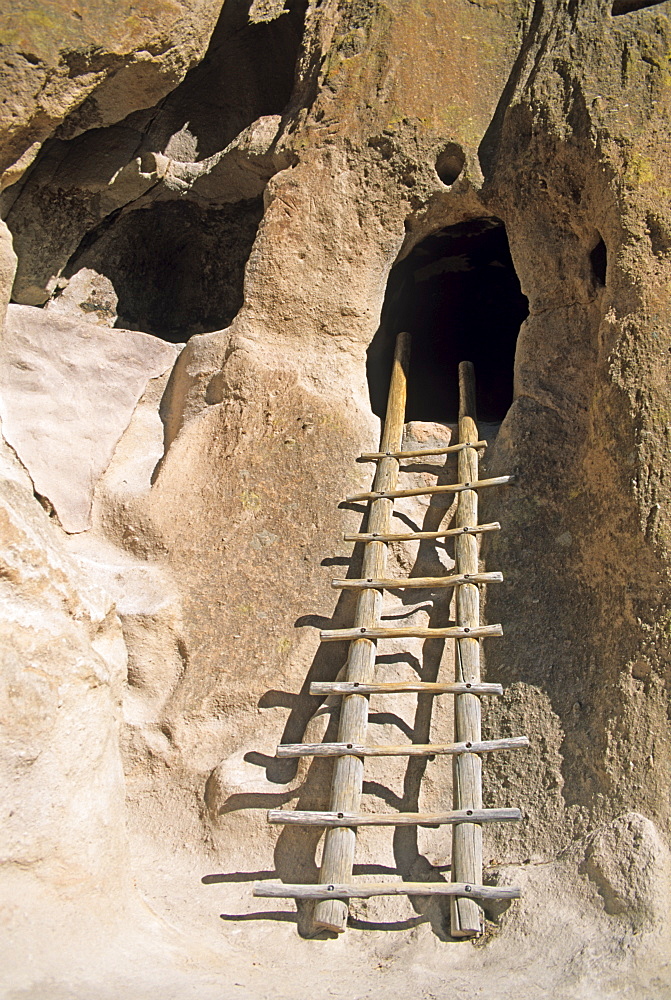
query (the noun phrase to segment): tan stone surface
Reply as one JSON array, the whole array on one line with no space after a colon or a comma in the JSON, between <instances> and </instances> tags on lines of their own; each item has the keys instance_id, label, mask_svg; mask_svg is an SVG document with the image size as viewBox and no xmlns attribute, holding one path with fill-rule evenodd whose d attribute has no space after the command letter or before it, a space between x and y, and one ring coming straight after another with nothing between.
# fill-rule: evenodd
<instances>
[{"instance_id":1,"label":"tan stone surface","mask_svg":"<svg viewBox=\"0 0 671 1000\"><path fill-rule=\"evenodd\" d=\"M63 747L44 779L69 807L48 826L23 824L18 858L44 854L43 896L68 910L67 926L43 926L36 960L32 878L16 861L6 891L26 902L16 909L10 988L24 1000L143 997L362 998L573 1000L661 1000L670 994L668 729L670 508L668 473L671 228L668 209L668 55L671 30L665 5L613 18L608 3L468 3L309 5L293 97L276 122L277 109L256 111L259 124L221 147L201 175L191 115L208 87L172 94L161 134L142 123L152 154L180 160L170 197L202 225L217 225L197 201L226 200L255 161L263 206L234 321L221 331L202 323L170 371L150 381L94 491L91 529L68 538L30 496L32 484L15 464L7 477L21 486L21 511L44 527L32 549L11 529L5 547L22 570L5 578L12 609L30 607L40 632L51 620L60 559L77 586L56 621L83 664L93 660L94 638L81 602L100 590L114 644L122 633L128 662L121 735L125 778L112 768L118 725L110 705L121 685L78 691L70 709L82 725L76 768ZM529 313L516 345L514 400L483 464L485 474L517 473L516 486L482 496L482 520L501 520L503 530L482 543L483 566L504 571L505 584L489 588L485 612L506 634L486 646L486 674L507 689L483 714L488 736L529 735L529 752L488 757L484 771L487 804L522 807L525 822L485 831L486 881L523 887L521 901L487 909L486 933L477 946L448 939L444 904L399 898L356 903L344 938L311 939L309 908L250 896L253 879L315 880L320 856L320 832L268 827L266 809L324 807L331 773L325 761L285 764L272 758L275 744L334 735L338 702L308 697L309 681L337 677L346 650L318 643L317 628L351 623L352 602L331 589L330 578L356 570L359 553L341 541L341 531L358 530L363 513L338 501L370 483L371 469L355 460L379 442L366 384L367 350L376 332L390 268L427 234L465 220L494 216L504 221ZM149 197L120 131L103 130L59 149L59 175L46 151L8 218L33 247L48 224L29 206L38 185L42 205L71 197L73 244L86 236L93 261L101 214L90 213L105 147L124 174L120 216L105 216L105 240L132 230L135 197ZM356 877L449 878L450 830L362 831ZM374 761L366 772L365 809L443 809L452 794L449 762ZM396 697L371 700L371 741L450 738L450 702ZM453 651L417 643L381 645L381 669L389 679L451 675ZM391 572L438 572L450 566L449 550L394 545ZM390 620L443 622L449 610L427 593L384 603ZM65 265L56 236L70 209L58 206L40 263L39 294ZM447 511L426 499L399 506L398 526L437 527ZM106 904L91 936L89 870L98 844ZM90 762L92 778L79 846L71 847L74 806L83 797L81 767ZM63 888L50 859L66 855L86 871L81 886ZM434 170L441 153L463 149L464 171L447 185ZM31 753L50 759L52 728L30 728ZM275 4L254 3L255 29L288 18ZM124 793L127 848L99 822L100 815L120 816ZM413 422L406 439L424 444L450 429ZM51 552L46 591L35 592L31 572ZM11 783L19 809L33 808L34 785ZM67 672L71 659L55 655L41 670ZM34 640L16 630L20 664ZM125 886L131 877L146 915L134 908ZM591 256L602 238L607 260L601 271ZM415 467L403 481L428 482L428 470ZM91 325L101 339L122 332ZM23 249L23 274L37 273ZM71 308L86 301L73 286ZM113 293L126 293L122 272Z\"/></svg>"},{"instance_id":2,"label":"tan stone surface","mask_svg":"<svg viewBox=\"0 0 671 1000\"><path fill-rule=\"evenodd\" d=\"M34 500L30 481L4 443L2 455L2 708L2 795L6 811L3 823L3 952L25 966L24 935L34 935L40 895L52 900L56 894L67 910L75 899L86 909L100 907L106 899L113 922L129 896L128 851L124 813L124 780L119 749L119 704L125 679L127 654L118 617L110 600L63 550L60 531Z\"/></svg>"},{"instance_id":3,"label":"tan stone surface","mask_svg":"<svg viewBox=\"0 0 671 1000\"><path fill-rule=\"evenodd\" d=\"M4 329L4 325L7 306L9 302L16 269L17 259L13 249L11 234L3 222L0 226L0 332Z\"/></svg>"},{"instance_id":4,"label":"tan stone surface","mask_svg":"<svg viewBox=\"0 0 671 1000\"><path fill-rule=\"evenodd\" d=\"M74 6L58 2L36 3L31 0L20 0L0 16L0 79L6 98L0 123L2 135L0 171L9 170L5 182L14 183L29 163L17 163L29 148L44 141L65 118L75 112L77 121L71 119L70 134L118 121L135 110L151 106L175 86L189 68L203 53L218 13L217 5L210 2L172 2L168 0L144 0L139 4L117 4L88 0Z\"/></svg>"},{"instance_id":5,"label":"tan stone surface","mask_svg":"<svg viewBox=\"0 0 671 1000\"><path fill-rule=\"evenodd\" d=\"M117 442L125 430L149 379L163 374L174 361L177 351L173 346L145 334L122 330L112 330L24 306L10 306L0 376L0 409L5 439L12 446L32 477L36 491L53 505L63 528L69 532L84 531L90 524L90 508L96 483L108 465Z\"/></svg>"}]
</instances>

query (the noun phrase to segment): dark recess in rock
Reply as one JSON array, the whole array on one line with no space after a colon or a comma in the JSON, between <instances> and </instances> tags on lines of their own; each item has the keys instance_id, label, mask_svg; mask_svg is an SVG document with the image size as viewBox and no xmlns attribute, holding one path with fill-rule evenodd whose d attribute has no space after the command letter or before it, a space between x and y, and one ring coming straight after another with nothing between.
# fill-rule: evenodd
<instances>
[{"instance_id":1,"label":"dark recess in rock","mask_svg":"<svg viewBox=\"0 0 671 1000\"><path fill-rule=\"evenodd\" d=\"M262 198L216 208L202 208L188 201L164 202L109 220L88 236L63 273L68 278L84 266L110 278L118 298L116 327L148 332L174 343L184 342L193 334L226 328L242 305L244 271L263 212Z\"/></svg>"},{"instance_id":2,"label":"dark recess in rock","mask_svg":"<svg viewBox=\"0 0 671 1000\"><path fill-rule=\"evenodd\" d=\"M607 270L607 247L601 237L590 253L590 261L595 284L600 287L606 286Z\"/></svg>"},{"instance_id":3,"label":"dark recess in rock","mask_svg":"<svg viewBox=\"0 0 671 1000\"><path fill-rule=\"evenodd\" d=\"M519 327L528 314L528 306L512 262L505 227L499 219L481 218L444 229L423 240L390 273L380 326L368 350L368 378L372 409L379 416L383 417L395 337L402 328L411 331L413 339L406 419L453 422L458 416L458 362L471 359L476 368L478 417L486 421L500 421L512 402L514 356Z\"/></svg>"},{"instance_id":4,"label":"dark recess in rock","mask_svg":"<svg viewBox=\"0 0 671 1000\"><path fill-rule=\"evenodd\" d=\"M226 0L203 61L188 73L183 81L148 117L144 149L163 150L170 138L185 129L195 138L197 147L196 159L201 160L223 149L242 131L259 117L282 113L291 98L308 0L290 0L286 13L271 21L255 24L249 23L250 0ZM139 112L134 118L146 117L148 112Z\"/></svg>"},{"instance_id":5,"label":"dark recess in rock","mask_svg":"<svg viewBox=\"0 0 671 1000\"><path fill-rule=\"evenodd\" d=\"M463 150L457 143L451 143L437 156L435 169L438 176L442 183L450 187L457 179L463 169L465 162L465 155Z\"/></svg>"},{"instance_id":6,"label":"dark recess in rock","mask_svg":"<svg viewBox=\"0 0 671 1000\"><path fill-rule=\"evenodd\" d=\"M162 153L177 161L201 161L223 150L252 123L261 117L285 113L293 91L308 0L289 0L286 12L265 23L249 23L250 0L226 0L204 59L158 105L132 113L115 125L76 133L85 110L83 106L66 118L55 137L45 144L23 181L5 195L4 214L13 236L19 265L14 291L15 301L40 306L48 299L50 284L84 240L98 239L101 226L108 226L115 218L99 190L139 155L144 169L151 170L154 160L145 154ZM216 180L209 185L208 198L219 202ZM128 188L128 203L136 199L138 189ZM224 177L222 201L231 201ZM45 226L52 238L34 237ZM246 199L254 193L244 190L237 197ZM184 218L195 218L196 212L185 211Z\"/></svg>"},{"instance_id":7,"label":"dark recess in rock","mask_svg":"<svg viewBox=\"0 0 671 1000\"><path fill-rule=\"evenodd\" d=\"M649 7L656 6L668 0L614 0L611 12L614 16L630 13Z\"/></svg>"}]
</instances>

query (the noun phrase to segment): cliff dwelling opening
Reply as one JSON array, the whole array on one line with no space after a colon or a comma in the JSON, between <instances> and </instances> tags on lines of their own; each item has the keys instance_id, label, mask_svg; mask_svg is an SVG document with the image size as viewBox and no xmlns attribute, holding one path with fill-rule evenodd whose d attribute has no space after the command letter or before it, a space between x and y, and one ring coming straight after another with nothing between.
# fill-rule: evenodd
<instances>
[{"instance_id":1,"label":"cliff dwelling opening","mask_svg":"<svg viewBox=\"0 0 671 1000\"><path fill-rule=\"evenodd\" d=\"M105 276L108 268L81 264L81 254L98 241L114 255L130 239L128 262L111 260L109 267L122 282L104 295L120 298L120 324L148 330L172 340L226 325L241 303L241 273L257 226L256 207L200 208L211 203L217 207L233 198L252 199L288 155L276 157L271 137L280 117L291 112L308 0L225 0L204 58L154 106L143 107L142 90L116 81L117 72L108 74L113 98L107 97L104 82L63 119L18 184L10 185L0 200L2 215L12 233L19 266L13 291L15 302L42 306L48 301L57 279L73 275L72 260ZM180 163L201 162L223 151L254 122L270 117L257 130L270 147L260 165L261 148L255 138L251 153L245 143L233 159L203 172L208 191L196 193L197 206L159 206L140 212L137 203L147 195L186 198L192 194L166 184L152 154L158 153ZM152 92L154 68L138 60L138 80ZM102 321L115 321L108 308L89 302L83 311L98 312ZM114 123L101 127L99 102L114 109ZM134 287L143 272L161 287L155 292ZM192 285L193 323L187 290L173 287L187 272ZM144 171L157 168L156 183L148 190ZM46 222L58 238L44 240L39 230ZM176 56L170 75L179 73L180 60ZM194 235L201 220L203 232L200 244ZM196 274L199 262L209 275L203 278ZM190 269L185 257L193 251L194 263ZM123 64L117 74L125 81ZM170 317L176 303L179 315ZM186 324L187 334L176 332ZM177 228L170 233L170 218Z\"/></svg>"},{"instance_id":2,"label":"cliff dwelling opening","mask_svg":"<svg viewBox=\"0 0 671 1000\"><path fill-rule=\"evenodd\" d=\"M608 262L606 245L600 236L599 240L590 253L590 261L594 280L596 287L605 287L607 276L607 268Z\"/></svg>"},{"instance_id":3,"label":"cliff dwelling opening","mask_svg":"<svg viewBox=\"0 0 671 1000\"><path fill-rule=\"evenodd\" d=\"M458 363L470 359L476 368L478 419L487 422L501 422L512 401L514 360L517 336L528 311L528 300L522 293L510 253L505 226L498 218L479 218L440 230L420 242L390 273L379 328L368 352L368 380L372 410L383 418L395 339L401 328L411 331L413 339L406 419L452 423L458 419Z\"/></svg>"},{"instance_id":4,"label":"cliff dwelling opening","mask_svg":"<svg viewBox=\"0 0 671 1000\"><path fill-rule=\"evenodd\" d=\"M106 220L86 238L64 271L64 277L69 278L85 267L109 280L112 300L116 299L114 326L153 334L173 343L182 343L195 334L227 327L242 305L244 271L263 212L262 198L257 198L215 208L203 208L189 201L163 202ZM86 307L93 310L95 302Z\"/></svg>"},{"instance_id":5,"label":"cliff dwelling opening","mask_svg":"<svg viewBox=\"0 0 671 1000\"><path fill-rule=\"evenodd\" d=\"M182 145L189 149L187 158L201 160L223 149L242 131L259 117L284 113L292 95L308 0L288 0L282 13L277 16L277 3L265 4L248 0L226 0L205 56L201 62L187 74L184 80L151 114L151 123L147 129L150 148L174 148L178 159L183 158Z\"/></svg>"}]
</instances>

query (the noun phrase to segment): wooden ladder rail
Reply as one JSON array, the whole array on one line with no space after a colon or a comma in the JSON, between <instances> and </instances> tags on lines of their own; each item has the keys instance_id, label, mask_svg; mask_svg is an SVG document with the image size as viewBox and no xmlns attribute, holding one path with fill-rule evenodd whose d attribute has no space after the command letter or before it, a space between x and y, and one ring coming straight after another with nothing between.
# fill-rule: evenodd
<instances>
[{"instance_id":1,"label":"wooden ladder rail","mask_svg":"<svg viewBox=\"0 0 671 1000\"><path fill-rule=\"evenodd\" d=\"M409 335L398 336L382 445L385 451L363 456L380 462L373 492L355 497L369 500L369 532L345 536L347 540L366 542L361 580L333 580L333 587L359 589L355 627L320 631L321 641L351 641L345 681L311 683L311 694L342 696L338 743L278 745L276 757L336 757L329 811L268 811L270 823L326 827L320 885L254 884L254 896L314 900L317 928L344 931L350 899L387 895L436 895L450 898L453 936L463 938L479 934L483 924L480 900L520 898L520 888L482 886L481 823L522 820L521 810L482 808L480 754L529 747L526 736L482 741L479 696L503 693L500 685L480 682L480 637L502 635L501 625L481 625L478 583L501 581L501 573L479 573L476 535L501 528L498 522L477 525L477 489L513 481L511 476L479 481L477 451L482 445L475 432L475 380L470 362L460 365L460 397L459 444L439 449L439 453L458 452L460 482L451 486L404 491L393 490L399 471L398 459L415 455L393 448L402 436L409 348ZM367 826L453 825L452 882L351 883L353 867L356 827ZM452 755L454 759L454 810L437 813L358 813L362 792L364 758L371 756L429 756ZM391 693L395 691L454 695L456 742L449 744L366 745L362 740L366 732L368 717L367 695ZM400 682L374 682L377 638L410 637L456 639L456 678L454 683ZM450 585L456 587L457 625L443 628L390 628L379 625L382 591L424 586L430 588ZM386 571L386 541L455 536L455 573L448 577L395 579L376 574ZM457 527L436 532L389 533L393 498L446 491L458 492Z\"/></svg>"},{"instance_id":2,"label":"wooden ladder rail","mask_svg":"<svg viewBox=\"0 0 671 1000\"><path fill-rule=\"evenodd\" d=\"M451 874L453 882L482 884L482 828L479 824L463 823L453 826ZM457 755L453 759L453 803L456 810L482 810L482 762L478 753ZM474 368L471 362L465 361L459 364L459 443L477 441ZM455 741L477 744L481 741L481 706L479 697L470 693L455 694L454 709ZM481 934L483 926L483 911L474 899L454 896L450 900L452 937L467 937ZM456 639L455 658L455 682L480 684L480 643L478 639L468 637ZM465 583L456 591L457 626L475 628L480 627L480 593L477 585ZM477 574L479 569L478 543L476 534L464 533L455 537L455 572L459 574ZM476 490L463 490L457 495L456 528L478 524L478 495ZM458 451L458 477L460 482L478 482L478 453L475 446Z\"/></svg>"},{"instance_id":3,"label":"wooden ladder rail","mask_svg":"<svg viewBox=\"0 0 671 1000\"><path fill-rule=\"evenodd\" d=\"M399 459L385 453L400 451L404 427L410 346L410 334L402 331L397 337L386 413L380 449L385 456L378 461L373 490L384 492L393 491L398 483ZM354 859L356 836L355 828L339 827L326 830L319 881L324 884L343 884L351 881ZM362 794L364 763L362 758L348 755L337 758L334 767L329 812L358 813ZM342 697L338 735L338 741L347 744L361 744L365 742L369 702L366 695L348 694ZM352 640L345 672L345 681L371 683L375 676L376 640L367 638ZM348 906L346 900L329 898L316 903L314 913L314 922L317 928L326 928L341 934L346 929ZM355 627L374 627L378 625L382 604L382 590L366 589L359 594L355 616ZM386 574L388 545L383 541L372 540L365 543L362 570L363 578L383 578ZM390 533L393 499L371 499L368 517L368 531L382 535Z\"/></svg>"}]
</instances>

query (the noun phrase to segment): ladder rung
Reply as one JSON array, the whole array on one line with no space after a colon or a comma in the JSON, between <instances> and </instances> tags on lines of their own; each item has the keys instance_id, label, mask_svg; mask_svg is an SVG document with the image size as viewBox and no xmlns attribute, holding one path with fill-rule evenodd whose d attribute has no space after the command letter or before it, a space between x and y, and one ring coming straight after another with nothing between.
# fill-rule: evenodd
<instances>
[{"instance_id":1,"label":"ladder rung","mask_svg":"<svg viewBox=\"0 0 671 1000\"><path fill-rule=\"evenodd\" d=\"M376 814L318 811L269 810L267 816L269 822L275 824L293 824L309 826L330 827L385 826L423 826L454 825L460 823L473 823L519 821L522 817L520 810L513 808L492 808L488 809L465 809L442 813L402 813Z\"/></svg>"},{"instance_id":2,"label":"ladder rung","mask_svg":"<svg viewBox=\"0 0 671 1000\"><path fill-rule=\"evenodd\" d=\"M487 572L474 574L459 574L450 576L434 577L423 577L399 579L355 579L333 580L331 585L335 589L385 589L389 590L402 589L432 589L482 583L503 581L503 574L499 572Z\"/></svg>"},{"instance_id":3,"label":"ladder rung","mask_svg":"<svg viewBox=\"0 0 671 1000\"><path fill-rule=\"evenodd\" d=\"M424 628L418 627L399 628L369 627L357 627L346 629L320 631L320 638L322 642L360 639L417 638L429 639L434 638L475 638L504 635L501 624L494 625L473 627Z\"/></svg>"},{"instance_id":4,"label":"ladder rung","mask_svg":"<svg viewBox=\"0 0 671 1000\"><path fill-rule=\"evenodd\" d=\"M493 683L480 683L458 682L449 683L425 682L394 682L372 683L368 684L360 682L312 682L310 686L310 694L315 695L332 695L406 693L445 694L503 695L503 689L501 685Z\"/></svg>"},{"instance_id":5,"label":"ladder rung","mask_svg":"<svg viewBox=\"0 0 671 1000\"><path fill-rule=\"evenodd\" d=\"M444 744L407 744L400 746L370 745L370 746L348 743L290 744L279 745L276 750L276 757L283 758L308 756L323 757L358 756L362 757L377 756L410 756L455 755L527 748L530 744L527 737L513 737L498 740Z\"/></svg>"},{"instance_id":6,"label":"ladder rung","mask_svg":"<svg viewBox=\"0 0 671 1000\"><path fill-rule=\"evenodd\" d=\"M521 889L514 887L496 887L462 883L430 882L371 883L320 885L303 885L259 882L253 885L253 895L257 897L323 899L371 898L375 896L392 895L407 895L462 896L488 900L521 898Z\"/></svg>"},{"instance_id":7,"label":"ladder rung","mask_svg":"<svg viewBox=\"0 0 671 1000\"><path fill-rule=\"evenodd\" d=\"M432 532L426 532L422 531L396 534L366 533L343 534L343 540L355 542L382 541L402 541L428 539L436 539L466 534L475 534L498 530L502 527L498 521L471 527L461 527Z\"/></svg>"},{"instance_id":8,"label":"ladder rung","mask_svg":"<svg viewBox=\"0 0 671 1000\"><path fill-rule=\"evenodd\" d=\"M485 449L488 443L484 440L473 443L458 443L453 445L431 449L422 449L410 451L367 453L361 455L359 460L368 461L374 461L389 457L400 459L439 455L457 452L469 448Z\"/></svg>"},{"instance_id":9,"label":"ladder rung","mask_svg":"<svg viewBox=\"0 0 671 1000\"><path fill-rule=\"evenodd\" d=\"M417 489L370 492L347 496L344 501L349 502L376 499L388 499L445 493L455 493L487 487L507 484L514 480L514 476L510 475L463 483L426 487Z\"/></svg>"}]
</instances>

